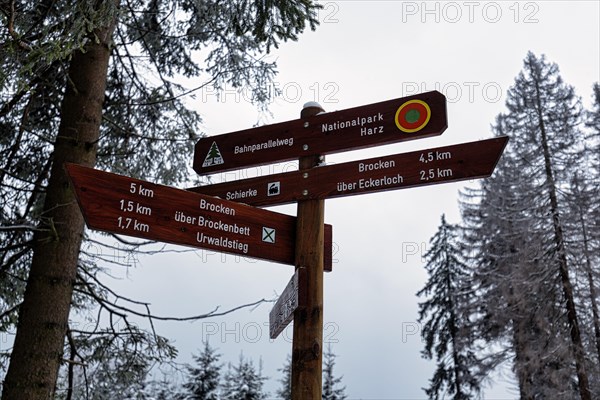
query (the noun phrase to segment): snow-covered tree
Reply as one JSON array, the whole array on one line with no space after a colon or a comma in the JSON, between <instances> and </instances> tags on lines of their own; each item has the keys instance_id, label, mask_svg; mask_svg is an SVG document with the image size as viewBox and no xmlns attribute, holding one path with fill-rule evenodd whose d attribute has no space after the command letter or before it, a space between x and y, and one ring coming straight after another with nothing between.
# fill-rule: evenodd
<instances>
[{"instance_id":1,"label":"snow-covered tree","mask_svg":"<svg viewBox=\"0 0 600 400\"><path fill-rule=\"evenodd\" d=\"M0 225L0 306L2 310L1 333L17 330L2 388L3 399L46 399L52 397L60 370L76 364L62 362L71 309L92 311L83 318L128 321L129 309L142 305L108 289L100 276L103 268L80 252L85 226L64 168L65 161L168 184L189 183L188 158L201 131L201 117L187 99L200 89L210 86L221 92L226 86L249 89L251 98L262 110L270 103L277 64L265 55L284 41L297 40L301 33L318 25L317 12L322 6L311 1L180 0L168 1L142 0L58 0L46 1L12 0L0 2L0 145ZM128 330L82 333L72 329L71 334L91 340L103 335L118 343ZM142 341L156 345L155 332L148 332ZM76 356L78 364L89 362ZM152 317L146 308L141 314Z\"/></svg>"},{"instance_id":2,"label":"snow-covered tree","mask_svg":"<svg viewBox=\"0 0 600 400\"><path fill-rule=\"evenodd\" d=\"M260 361L258 371L250 359L246 359L240 354L239 363L234 368L229 362L227 370L223 378L223 382L221 388L221 400L263 400L267 398L267 394L263 391L264 382L268 379L262 373L262 363Z\"/></svg>"},{"instance_id":3,"label":"snow-covered tree","mask_svg":"<svg viewBox=\"0 0 600 400\"><path fill-rule=\"evenodd\" d=\"M473 350L469 348L471 340L463 310L471 295L469 289L470 277L469 270L463 259L463 250L460 245L459 234L456 226L447 223L443 215L438 230L431 240L431 246L425 255L426 261L425 268L430 276L424 287L416 295L426 297L425 301L419 304L419 321L422 325L421 335L425 343L425 348L422 353L426 359L436 358L436 369L430 381L430 386L425 391L430 399L444 398L447 393L455 400L464 400L473 398L479 391L479 383L476 376L477 362Z\"/></svg>"},{"instance_id":4,"label":"snow-covered tree","mask_svg":"<svg viewBox=\"0 0 600 400\"><path fill-rule=\"evenodd\" d=\"M565 238L565 231L562 213L569 200L562 196L561 185L571 174L575 155L580 148L582 108L579 100L575 95L574 89L563 82L556 64L547 62L543 56L539 58L530 52L525 59L523 71L518 75L513 86L509 91L506 105L509 111L499 118L499 123L504 125L511 135L511 142L517 156L517 161L523 170L532 172L534 182L534 190L530 192L529 203L534 216L539 222L538 229L544 232L544 253L541 258L543 271L547 271L561 287L563 296L563 310L566 316L576 370L579 392L582 399L591 399L584 349L572 280L573 266L569 264Z\"/></svg>"},{"instance_id":5,"label":"snow-covered tree","mask_svg":"<svg viewBox=\"0 0 600 400\"><path fill-rule=\"evenodd\" d=\"M183 385L186 400L218 400L218 390L219 386L221 365L219 361L220 356L212 346L211 348L207 340L202 351L199 355L193 357L195 364L188 367L188 379Z\"/></svg>"},{"instance_id":6,"label":"snow-covered tree","mask_svg":"<svg viewBox=\"0 0 600 400\"><path fill-rule=\"evenodd\" d=\"M471 313L481 337L498 347L498 359L509 359L511 354L522 398L592 399L588 369L591 361L586 340L589 335L589 290L584 292L580 277L584 275L580 254L582 247L576 244L582 236L581 224L577 224L574 217L585 203L574 195L573 178L587 161L582 140L582 107L572 88L563 82L557 65L528 52L523 68L508 92L505 113L498 115L494 128L497 135L510 135L509 145L493 177L483 182L481 190L468 193L463 202L463 218L466 229L465 242L470 246L474 289L478 299Z\"/></svg>"},{"instance_id":7,"label":"snow-covered tree","mask_svg":"<svg viewBox=\"0 0 600 400\"><path fill-rule=\"evenodd\" d=\"M589 354L588 372L592 391L600 394L600 322L598 281L600 281L600 263L598 226L599 222L589 217L594 215L598 206L598 192L594 183L588 178L593 175L586 177L583 171L574 174L569 186L564 189L572 200L565 215L565 228L569 252L569 261L577 267L574 283L580 301L578 312L581 317L582 337L586 353Z\"/></svg>"},{"instance_id":8,"label":"snow-covered tree","mask_svg":"<svg viewBox=\"0 0 600 400\"><path fill-rule=\"evenodd\" d=\"M591 110L587 111L586 126L590 129L590 134L588 135L589 147L592 151L592 156L594 159L593 166L597 177L600 172L600 83L595 83L593 86L593 96L592 100L593 102ZM600 186L600 182L597 181L596 187Z\"/></svg>"},{"instance_id":9,"label":"snow-covered tree","mask_svg":"<svg viewBox=\"0 0 600 400\"><path fill-rule=\"evenodd\" d=\"M484 353L487 365L483 371L506 361L512 362L521 397L527 399L541 396L548 398L559 393L572 378L574 371L571 367L567 333L561 311L557 306L561 298L560 288L553 278L553 274L544 272L540 260L543 256L543 235L535 231L539 222L531 217L530 204L526 201L522 173L509 151L505 152L494 175L483 182L481 189L463 193L462 207L463 219L463 241L470 251L468 262L472 270L472 286L475 296L469 304L469 312L473 325L473 336L483 339L491 350ZM562 364L566 358L567 366Z\"/></svg>"},{"instance_id":10,"label":"snow-covered tree","mask_svg":"<svg viewBox=\"0 0 600 400\"><path fill-rule=\"evenodd\" d=\"M291 400L291 382L292 364L291 355L288 354L285 364L282 368L278 369L282 374L281 378L279 380L280 386L275 393L278 399Z\"/></svg>"},{"instance_id":11,"label":"snow-covered tree","mask_svg":"<svg viewBox=\"0 0 600 400\"><path fill-rule=\"evenodd\" d=\"M186 397L180 391L178 386L165 374L161 379L150 381L147 386L146 393L147 391L147 400L186 400Z\"/></svg>"},{"instance_id":12,"label":"snow-covered tree","mask_svg":"<svg viewBox=\"0 0 600 400\"><path fill-rule=\"evenodd\" d=\"M340 386L343 377L336 377L334 373L335 362L336 356L333 352L329 343L328 348L323 354L323 375L322 398L324 400L342 400L346 399L345 386Z\"/></svg>"}]
</instances>

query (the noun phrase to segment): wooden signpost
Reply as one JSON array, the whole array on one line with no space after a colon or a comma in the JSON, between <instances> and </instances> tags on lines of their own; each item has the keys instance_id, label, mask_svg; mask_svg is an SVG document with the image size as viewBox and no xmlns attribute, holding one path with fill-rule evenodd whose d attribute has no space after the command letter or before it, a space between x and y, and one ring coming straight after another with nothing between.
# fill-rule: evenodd
<instances>
[{"instance_id":1,"label":"wooden signpost","mask_svg":"<svg viewBox=\"0 0 600 400\"><path fill-rule=\"evenodd\" d=\"M322 155L428 137L442 134L447 127L446 99L440 92L434 91L421 94L343 110L327 113L319 113L295 120L204 138L198 141L195 148L194 163L194 170L201 175L282 161L290 160L312 155Z\"/></svg>"},{"instance_id":2,"label":"wooden signpost","mask_svg":"<svg viewBox=\"0 0 600 400\"><path fill-rule=\"evenodd\" d=\"M72 181L83 216L89 228L104 231L175 244L212 250L293 265L295 260L296 217L259 209L242 204L165 186L68 163L65 167ZM324 251L324 263L330 270L332 251ZM332 246L332 237L328 236L326 245ZM325 231L331 234L331 226Z\"/></svg>"},{"instance_id":3,"label":"wooden signpost","mask_svg":"<svg viewBox=\"0 0 600 400\"><path fill-rule=\"evenodd\" d=\"M507 136L429 149L326 166L235 181L191 188L190 191L231 199L254 206L271 206L290 203L308 199L324 199L379 192L486 177L491 175L508 140Z\"/></svg>"},{"instance_id":4,"label":"wooden signpost","mask_svg":"<svg viewBox=\"0 0 600 400\"><path fill-rule=\"evenodd\" d=\"M296 272L270 313L270 334L273 339L294 319L292 351L292 400L320 400L322 391L323 305L323 270L332 270L332 227L324 224L324 199L385 191L491 176L509 138L503 137L326 166L321 165L324 155L339 152L440 135L447 128L446 99L441 93L434 91L413 96L327 113L316 103L303 108L300 119L201 139L195 146L194 168L200 175L294 159L299 160L299 171L181 190L75 165L66 165L87 224L90 228L182 245L209 249L296 266ZM254 208L296 202L298 207L296 217Z\"/></svg>"}]
</instances>

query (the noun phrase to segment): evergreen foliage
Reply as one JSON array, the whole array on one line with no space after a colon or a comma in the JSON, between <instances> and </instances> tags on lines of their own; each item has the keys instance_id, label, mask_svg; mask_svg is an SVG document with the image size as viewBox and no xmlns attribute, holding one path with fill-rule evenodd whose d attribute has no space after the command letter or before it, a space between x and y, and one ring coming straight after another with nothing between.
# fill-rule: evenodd
<instances>
[{"instance_id":1,"label":"evergreen foliage","mask_svg":"<svg viewBox=\"0 0 600 400\"><path fill-rule=\"evenodd\" d=\"M431 240L431 246L425 255L426 261L425 267L429 275L427 283L416 295L426 297L426 301L419 303L419 321L422 325L421 335L425 344L423 355L426 359L435 358L437 366L429 386L425 391L429 398L437 400L448 394L455 400L464 400L474 398L480 390L478 378L476 372L479 366L473 350L470 347L473 339L468 330L467 316L465 316L464 305L468 304L472 295L466 283L470 281L470 272L463 256L464 249L460 247L458 228L446 222L445 216L442 216L438 230Z\"/></svg>"},{"instance_id":2,"label":"evergreen foliage","mask_svg":"<svg viewBox=\"0 0 600 400\"><path fill-rule=\"evenodd\" d=\"M291 355L288 355L285 363L282 368L278 369L282 374L281 378L279 379L280 385L275 394L276 394L277 398L284 400L291 400L291 382L292 366L292 362Z\"/></svg>"},{"instance_id":3,"label":"evergreen foliage","mask_svg":"<svg viewBox=\"0 0 600 400\"><path fill-rule=\"evenodd\" d=\"M316 28L319 5L307 0L283 1L195 1L114 0L38 1L17 0L0 2L2 45L0 49L0 225L0 309L0 332L12 331L21 319L12 354L22 354L10 362L3 391L15 391L22 399L50 397L64 349L71 354L72 362L63 366L62 376L72 376L83 363L91 370L103 364L97 353L119 358L112 365L138 365L140 356L151 364L157 356L164 361L174 356L175 351L164 338L135 328L126 318L128 311L153 318L146 306L112 291L103 281L107 261L120 266L123 260L108 260L97 255L139 250L143 245L118 238L118 247L91 240L84 234L83 223L68 187L62 163L68 161L165 184L193 184L188 165L196 140L202 135L200 115L188 102L199 89L214 88L216 93L228 86L247 89L256 105L263 110L271 100L270 84L276 72L276 64L264 56L286 40L297 40L303 30ZM68 326L70 308L88 321L119 320L126 326L99 327L91 331ZM50 284L52 297L47 299L45 289L32 284L25 295L27 281L44 285L57 279L66 284ZM43 330L36 326L41 315L52 315L53 320L44 321ZM4 351L0 366L5 371L10 354ZM134 349L123 353L116 351L124 342ZM45 303L54 307L52 314L40 309ZM73 338L65 340L67 330ZM92 345L105 346L96 351ZM86 239L80 251L81 238ZM144 354L140 349L153 349ZM37 364L28 359L41 359Z\"/></svg>"},{"instance_id":4,"label":"evergreen foliage","mask_svg":"<svg viewBox=\"0 0 600 400\"><path fill-rule=\"evenodd\" d=\"M336 356L333 352L329 343L328 348L323 354L323 375L322 398L324 400L342 400L346 399L345 386L340 387L342 380L342 376L338 377L334 374L335 360Z\"/></svg>"},{"instance_id":5,"label":"evergreen foliage","mask_svg":"<svg viewBox=\"0 0 600 400\"><path fill-rule=\"evenodd\" d=\"M263 389L263 385L267 378L262 375L262 365L257 371L251 359L246 359L241 355L237 366L232 366L229 362L227 370L223 378L223 382L221 392L221 400L265 400L267 396Z\"/></svg>"},{"instance_id":6,"label":"evergreen foliage","mask_svg":"<svg viewBox=\"0 0 600 400\"><path fill-rule=\"evenodd\" d=\"M591 399L598 396L598 358L596 328L598 253L597 225L594 218L597 201L593 200L597 185L596 152L590 150L597 147L594 131L595 122L594 111L585 113L574 89L562 80L557 65L529 52L525 58L523 68L508 92L505 113L498 115L494 128L495 134L510 136L509 144L493 176L483 181L480 188L463 190L461 203L463 220L461 239L468 251L466 261L472 273L465 281L476 297L465 303L471 325L470 334L486 342L488 351L481 352L487 362L480 371L488 371L505 361L512 362L521 398ZM584 119L589 130L584 134Z\"/></svg>"},{"instance_id":7,"label":"evergreen foliage","mask_svg":"<svg viewBox=\"0 0 600 400\"><path fill-rule=\"evenodd\" d=\"M220 355L216 353L215 349L211 348L207 340L202 352L198 356L194 356L195 365L188 367L188 381L183 386L185 390L186 399L193 400L219 400L218 391L220 380L220 374L221 366L219 363Z\"/></svg>"}]
</instances>

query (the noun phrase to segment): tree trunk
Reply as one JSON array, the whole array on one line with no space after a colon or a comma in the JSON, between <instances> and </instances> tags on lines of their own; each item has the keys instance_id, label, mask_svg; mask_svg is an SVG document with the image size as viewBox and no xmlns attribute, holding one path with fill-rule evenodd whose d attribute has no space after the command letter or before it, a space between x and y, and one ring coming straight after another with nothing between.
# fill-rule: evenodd
<instances>
[{"instance_id":1,"label":"tree trunk","mask_svg":"<svg viewBox=\"0 0 600 400\"><path fill-rule=\"evenodd\" d=\"M63 164L69 162L90 166L95 164L110 51L109 46L115 22L109 26L95 31L84 51L78 51L73 54L69 69L69 78L61 110L61 121L53 153L53 164L48 184L41 223L34 237L32 262L23 303L20 309L18 327L10 362L3 387L2 400L47 400L52 398L63 353L64 341L67 329L72 294L78 263L78 257L84 229L84 221L75 200Z\"/></svg>"},{"instance_id":2,"label":"tree trunk","mask_svg":"<svg viewBox=\"0 0 600 400\"><path fill-rule=\"evenodd\" d=\"M521 336L522 334L519 321L514 320L512 321L513 327L513 343L515 354L514 367L514 371L518 381L519 393L519 400L532 400L532 398L529 394L531 390L528 381L528 374L524 365L523 355L525 346L522 343Z\"/></svg>"},{"instance_id":3,"label":"tree trunk","mask_svg":"<svg viewBox=\"0 0 600 400\"><path fill-rule=\"evenodd\" d=\"M566 309L575 360L580 396L582 400L591 400L591 394L585 366L585 353L582 342L576 310L572 285L569 276L568 265L564 243L564 236L559 212L558 201L556 193L556 186L550 157L550 153L545 126L542 116L542 109L539 97L539 87L537 101L540 133L544 159L545 171L548 187L554 234L554 242L557 252L559 267L559 273L561 280L566 303Z\"/></svg>"},{"instance_id":4,"label":"tree trunk","mask_svg":"<svg viewBox=\"0 0 600 400\"><path fill-rule=\"evenodd\" d=\"M453 370L454 376L454 387L455 391L454 398L456 400L463 400L468 398L462 390L461 362L460 361L458 343L459 337L456 312L454 301L454 291L452 286L451 271L451 264L446 260L446 282L450 314L449 319L449 330L452 348L452 355L454 366Z\"/></svg>"}]
</instances>

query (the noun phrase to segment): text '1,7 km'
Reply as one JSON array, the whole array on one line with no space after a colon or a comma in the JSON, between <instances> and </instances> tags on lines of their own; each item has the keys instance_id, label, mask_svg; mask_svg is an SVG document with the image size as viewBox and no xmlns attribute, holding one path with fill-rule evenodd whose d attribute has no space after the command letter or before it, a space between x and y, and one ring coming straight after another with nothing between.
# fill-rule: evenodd
<instances>
[{"instance_id":1,"label":"text '1,7 km'","mask_svg":"<svg viewBox=\"0 0 600 400\"><path fill-rule=\"evenodd\" d=\"M222 171L296 159L300 157L314 155L323 155L440 135L447 127L446 96L436 91L425 93L333 112L323 113L310 117L204 138L198 141L195 147L194 162L194 170L201 175Z\"/></svg>"},{"instance_id":2,"label":"text '1,7 km'","mask_svg":"<svg viewBox=\"0 0 600 400\"><path fill-rule=\"evenodd\" d=\"M490 139L375 158L318 167L307 170L295 171L187 189L196 192L238 201L255 206L270 206L284 204L307 199L323 199L341 197L436 184L486 177L491 175L508 141L508 136Z\"/></svg>"},{"instance_id":3,"label":"text '1,7 km'","mask_svg":"<svg viewBox=\"0 0 600 400\"><path fill-rule=\"evenodd\" d=\"M175 244L212 250L293 265L295 260L296 217L260 209L238 203L165 186L68 163L66 168L74 187L77 199L88 227L93 229ZM331 270L332 260L332 229L330 225L325 225L325 270Z\"/></svg>"}]
</instances>

